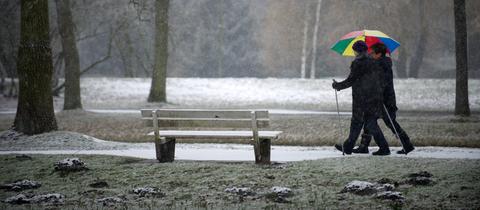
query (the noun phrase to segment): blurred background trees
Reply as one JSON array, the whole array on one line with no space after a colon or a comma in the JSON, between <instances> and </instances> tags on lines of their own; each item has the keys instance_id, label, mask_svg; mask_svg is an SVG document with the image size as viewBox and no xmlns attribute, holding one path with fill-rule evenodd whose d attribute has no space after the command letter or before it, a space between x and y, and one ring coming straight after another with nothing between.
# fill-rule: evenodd
<instances>
[{"instance_id":1,"label":"blurred background trees","mask_svg":"<svg viewBox=\"0 0 480 210\"><path fill-rule=\"evenodd\" d=\"M350 59L338 56L329 49L341 36L350 31L364 29L380 29L399 41L403 45L393 55L396 78L455 78L455 52L453 0L438 0L434 3L424 0L361 0L357 1L339 0L171 0L169 9L168 60L168 77L267 77L300 78L302 74L302 63L304 63L305 77L309 78L314 66L315 78L346 75ZM81 72L93 64L83 75L94 76L139 77L151 77L154 64L155 16L154 5L156 0L83 0L70 3ZM2 78L15 77L15 64L19 33L19 0L0 0L0 33L1 37L0 66ZM480 62L478 49L480 44L480 1L466 1L466 14L467 18L470 78L480 78ZM56 79L65 76L61 41L56 16L55 1L49 0L51 36ZM316 11L319 7L318 30L315 34ZM318 37L314 44L314 34Z\"/></svg>"}]
</instances>

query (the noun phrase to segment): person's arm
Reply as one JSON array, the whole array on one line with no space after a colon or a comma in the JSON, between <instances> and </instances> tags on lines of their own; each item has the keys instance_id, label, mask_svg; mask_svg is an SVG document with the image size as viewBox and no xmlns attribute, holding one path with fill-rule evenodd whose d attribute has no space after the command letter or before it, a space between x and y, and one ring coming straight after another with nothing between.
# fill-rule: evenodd
<instances>
[{"instance_id":1,"label":"person's arm","mask_svg":"<svg viewBox=\"0 0 480 210\"><path fill-rule=\"evenodd\" d=\"M355 81L359 79L361 75L361 71L362 72L358 63L354 61L351 65L350 68L350 73L348 77L344 80L340 82L334 82L332 85L333 88L337 90L342 90L351 87Z\"/></svg>"}]
</instances>

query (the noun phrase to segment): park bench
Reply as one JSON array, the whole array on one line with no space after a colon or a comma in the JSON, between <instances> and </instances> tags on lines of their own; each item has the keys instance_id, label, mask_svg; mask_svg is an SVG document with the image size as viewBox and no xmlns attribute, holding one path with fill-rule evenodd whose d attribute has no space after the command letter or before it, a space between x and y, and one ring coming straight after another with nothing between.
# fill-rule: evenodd
<instances>
[{"instance_id":1,"label":"park bench","mask_svg":"<svg viewBox=\"0 0 480 210\"><path fill-rule=\"evenodd\" d=\"M267 110L218 110L196 109L141 109L142 119L148 127L153 127L153 132L148 134L155 137L156 158L160 162L173 162L175 153L175 143L177 138L198 139L244 139L250 141L254 146L255 163L260 164L270 164L270 159L271 141L277 138L283 131L271 131L259 130L269 127L269 114Z\"/></svg>"}]
</instances>

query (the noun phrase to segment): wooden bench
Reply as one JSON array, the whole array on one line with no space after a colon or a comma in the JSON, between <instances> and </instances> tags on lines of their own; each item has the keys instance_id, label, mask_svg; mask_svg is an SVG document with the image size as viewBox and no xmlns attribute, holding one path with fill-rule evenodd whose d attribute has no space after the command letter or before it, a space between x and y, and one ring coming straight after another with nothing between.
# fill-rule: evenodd
<instances>
[{"instance_id":1,"label":"wooden bench","mask_svg":"<svg viewBox=\"0 0 480 210\"><path fill-rule=\"evenodd\" d=\"M227 139L249 139L254 146L255 163L260 164L269 164L270 160L271 140L276 139L283 131L265 131L260 129L269 127L269 115L267 110L213 110L191 109L141 109L142 119L148 127L153 127L153 132L148 135L154 135L155 139L156 156L159 162L173 162L175 154L175 142L177 138L200 139L218 138ZM191 130L183 130L188 127Z\"/></svg>"}]
</instances>

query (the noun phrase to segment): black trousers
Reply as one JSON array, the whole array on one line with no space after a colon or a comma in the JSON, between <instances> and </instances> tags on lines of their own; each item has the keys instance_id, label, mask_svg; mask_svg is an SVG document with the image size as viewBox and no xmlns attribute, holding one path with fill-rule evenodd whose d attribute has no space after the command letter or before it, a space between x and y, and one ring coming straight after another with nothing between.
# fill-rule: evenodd
<instances>
[{"instance_id":1,"label":"black trousers","mask_svg":"<svg viewBox=\"0 0 480 210\"><path fill-rule=\"evenodd\" d=\"M383 110L382 118L386 126L395 134L395 130L396 130L399 136L401 142L405 149L410 150L414 147L413 146L408 135L407 134L402 128L399 124L396 119L396 111L390 110L388 110L388 116L385 110ZM390 120L389 118L390 115Z\"/></svg>"},{"instance_id":2,"label":"black trousers","mask_svg":"<svg viewBox=\"0 0 480 210\"><path fill-rule=\"evenodd\" d=\"M372 135L376 143L380 148L382 150L389 150L388 142L386 140L377 122L378 117L364 113L354 112L352 116L349 135L348 139L344 142L344 149L347 153L351 152L363 128L368 131L368 134Z\"/></svg>"}]
</instances>

